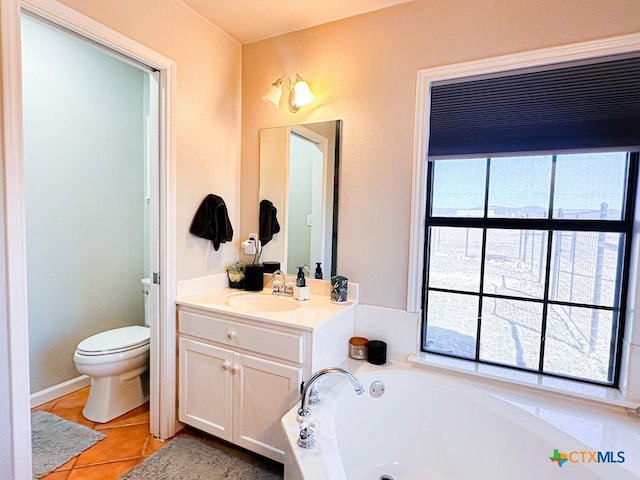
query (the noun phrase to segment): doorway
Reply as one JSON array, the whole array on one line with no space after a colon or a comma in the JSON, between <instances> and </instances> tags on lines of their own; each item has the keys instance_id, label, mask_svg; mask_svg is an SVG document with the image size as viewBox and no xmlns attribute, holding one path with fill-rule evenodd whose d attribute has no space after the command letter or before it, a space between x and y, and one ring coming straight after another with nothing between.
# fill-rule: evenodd
<instances>
[{"instance_id":1,"label":"doorway","mask_svg":"<svg viewBox=\"0 0 640 480\"><path fill-rule=\"evenodd\" d=\"M27 4L23 4L22 14L35 15L41 21L64 29L68 33L105 50L108 54L121 58L127 63L153 71L148 82L148 96L154 95L158 100L157 116L155 120L147 119L156 129L152 136L158 141L148 143L149 148L145 153L145 158L155 158L155 166L148 177L146 194L150 194L149 211L157 213L148 217L149 231L158 231L160 241L148 243L153 247L149 251L149 270L156 282L151 284L149 294L159 300L151 302L157 307L157 313L151 315L158 320L151 323L150 383L151 433L158 438L164 439L173 435L177 430L175 398L175 156L175 126L174 121L176 68L174 62L112 30L59 4L32 0ZM24 185L14 185L11 206L13 212L24 211ZM8 228L18 231L22 229L22 221L16 213L9 218ZM29 454L21 450L29 446L21 443L16 445L16 454L24 458ZM22 161L19 155L10 166L13 171L22 169ZM29 352L19 345L21 352L16 353L26 360ZM25 425L20 416L16 424ZM14 43L14 50L20 48L20 43ZM14 98L21 99L18 90ZM156 268L151 266L155 258ZM18 305L23 312L25 307Z\"/></svg>"},{"instance_id":2,"label":"doorway","mask_svg":"<svg viewBox=\"0 0 640 480\"><path fill-rule=\"evenodd\" d=\"M299 266L306 266L311 269L316 262L324 263L324 237L322 233L325 229L325 203L324 199L326 187L326 159L327 139L316 134L311 135L302 128L292 128L290 136L289 151L288 189L287 228L287 247L286 272L290 274L296 273Z\"/></svg>"},{"instance_id":3,"label":"doorway","mask_svg":"<svg viewBox=\"0 0 640 480\"><path fill-rule=\"evenodd\" d=\"M328 147L329 139L322 133L313 129L313 125L294 125L289 128L286 173L286 190L287 194L285 230L286 234L284 268L287 273L295 274L299 266L307 266L313 272L315 264L331 265L332 254L331 243L333 209L328 207L333 201L333 184L328 180L334 176L328 160Z\"/></svg>"},{"instance_id":4,"label":"doorway","mask_svg":"<svg viewBox=\"0 0 640 480\"><path fill-rule=\"evenodd\" d=\"M87 337L106 330L158 321L157 290L143 284L157 269L158 235L157 187L158 153L158 100L157 73L126 61L34 17L22 15L22 59L25 207L27 252L27 284L32 407L88 382L87 377L79 377L73 361L74 346Z\"/></svg>"}]
</instances>

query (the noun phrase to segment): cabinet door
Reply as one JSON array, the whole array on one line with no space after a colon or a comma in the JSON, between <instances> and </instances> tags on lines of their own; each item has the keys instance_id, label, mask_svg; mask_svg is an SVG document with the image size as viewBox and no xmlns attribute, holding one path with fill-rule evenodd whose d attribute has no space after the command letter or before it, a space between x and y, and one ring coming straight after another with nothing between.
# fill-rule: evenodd
<instances>
[{"instance_id":1,"label":"cabinet door","mask_svg":"<svg viewBox=\"0 0 640 480\"><path fill-rule=\"evenodd\" d=\"M243 447L280 462L284 462L284 450L283 435L280 425L280 419L299 399L298 389L302 378L302 371L300 367L295 367L246 355L235 353L235 364L238 368L235 374L234 417L234 435L235 443Z\"/></svg>"},{"instance_id":2,"label":"cabinet door","mask_svg":"<svg viewBox=\"0 0 640 480\"><path fill-rule=\"evenodd\" d=\"M229 441L232 441L233 407L232 401L233 387L233 377L231 373L233 366L233 352L228 350L185 338L179 338L179 420L190 425Z\"/></svg>"}]
</instances>

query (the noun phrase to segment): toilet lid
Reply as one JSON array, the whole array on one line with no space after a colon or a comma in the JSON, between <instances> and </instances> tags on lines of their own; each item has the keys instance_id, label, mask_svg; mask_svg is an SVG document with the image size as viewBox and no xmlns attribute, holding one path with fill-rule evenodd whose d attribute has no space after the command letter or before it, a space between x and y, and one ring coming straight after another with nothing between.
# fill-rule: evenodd
<instances>
[{"instance_id":1,"label":"toilet lid","mask_svg":"<svg viewBox=\"0 0 640 480\"><path fill-rule=\"evenodd\" d=\"M101 355L124 352L130 350L143 346L149 343L150 339L150 328L141 326L129 326L106 331L92 336L80 342L77 348L78 353L85 355Z\"/></svg>"}]
</instances>

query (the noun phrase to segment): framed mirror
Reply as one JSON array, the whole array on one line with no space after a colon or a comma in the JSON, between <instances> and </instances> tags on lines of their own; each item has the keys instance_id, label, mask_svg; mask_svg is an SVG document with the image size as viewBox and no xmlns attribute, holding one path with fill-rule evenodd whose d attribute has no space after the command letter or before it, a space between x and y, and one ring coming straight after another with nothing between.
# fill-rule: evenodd
<instances>
[{"instance_id":1,"label":"framed mirror","mask_svg":"<svg viewBox=\"0 0 640 480\"><path fill-rule=\"evenodd\" d=\"M260 235L263 245L261 260L280 262L282 271L288 274L297 274L297 266L308 265L309 275L313 279L317 263L321 264L324 279L328 279L336 273L338 201L338 179L342 120L334 120L322 122L270 128L260 130L260 184L259 188L260 208Z\"/></svg>"}]
</instances>

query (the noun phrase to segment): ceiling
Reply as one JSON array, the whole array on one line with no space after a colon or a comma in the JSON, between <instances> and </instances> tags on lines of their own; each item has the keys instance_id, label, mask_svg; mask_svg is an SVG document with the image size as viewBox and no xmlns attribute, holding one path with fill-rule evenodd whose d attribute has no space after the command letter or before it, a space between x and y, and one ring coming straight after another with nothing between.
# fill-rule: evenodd
<instances>
[{"instance_id":1,"label":"ceiling","mask_svg":"<svg viewBox=\"0 0 640 480\"><path fill-rule=\"evenodd\" d=\"M249 43L282 34L341 19L398 4L407 2L412 0L248 0L182 0L184 2L242 44Z\"/></svg>"}]
</instances>

